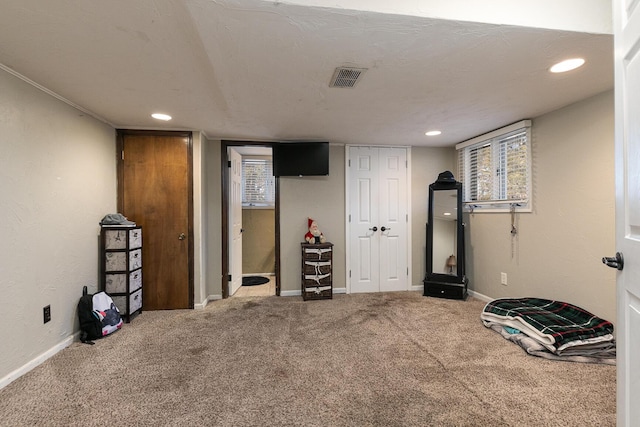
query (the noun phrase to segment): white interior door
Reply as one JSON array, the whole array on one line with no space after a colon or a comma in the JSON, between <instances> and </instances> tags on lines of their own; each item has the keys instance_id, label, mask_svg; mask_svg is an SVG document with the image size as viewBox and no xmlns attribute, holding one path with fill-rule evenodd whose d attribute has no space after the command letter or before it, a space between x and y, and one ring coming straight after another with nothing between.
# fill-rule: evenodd
<instances>
[{"instance_id":1,"label":"white interior door","mask_svg":"<svg viewBox=\"0 0 640 427\"><path fill-rule=\"evenodd\" d=\"M240 154L234 148L228 148L228 156L230 163L230 187L229 192L230 198L229 203L230 231L230 260L231 280L229 284L229 296L233 295L242 285L242 184L242 159Z\"/></svg>"},{"instance_id":2,"label":"white interior door","mask_svg":"<svg viewBox=\"0 0 640 427\"><path fill-rule=\"evenodd\" d=\"M377 149L369 147L350 147L348 164L349 194L349 228L350 260L350 292L354 293L363 292L379 292L379 273L378 262L380 254L379 245L379 239L380 229L378 211L379 200L378 195L378 181L379 177Z\"/></svg>"},{"instance_id":3,"label":"white interior door","mask_svg":"<svg viewBox=\"0 0 640 427\"><path fill-rule=\"evenodd\" d=\"M367 147L349 147L348 163L349 255L349 292L355 293L362 292L397 291L408 289L408 231L407 148Z\"/></svg>"},{"instance_id":4,"label":"white interior door","mask_svg":"<svg viewBox=\"0 0 640 427\"><path fill-rule=\"evenodd\" d=\"M617 426L640 426L640 339L640 54L640 14L638 0L614 0L615 72L615 119L616 135L615 140L616 162L616 247L624 256L624 267L617 276L617 384Z\"/></svg>"},{"instance_id":5,"label":"white interior door","mask_svg":"<svg viewBox=\"0 0 640 427\"><path fill-rule=\"evenodd\" d=\"M396 291L407 290L408 277L407 246L408 211L407 200L407 151L403 148L379 148L379 203L378 207L380 227L379 235L380 247L380 256L379 260L380 272L380 291Z\"/></svg>"}]
</instances>

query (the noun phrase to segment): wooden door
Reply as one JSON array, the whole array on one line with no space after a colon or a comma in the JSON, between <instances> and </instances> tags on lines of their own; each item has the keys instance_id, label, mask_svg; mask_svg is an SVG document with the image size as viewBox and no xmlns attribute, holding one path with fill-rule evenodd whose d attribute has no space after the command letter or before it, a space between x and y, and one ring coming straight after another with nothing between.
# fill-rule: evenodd
<instances>
[{"instance_id":1,"label":"wooden door","mask_svg":"<svg viewBox=\"0 0 640 427\"><path fill-rule=\"evenodd\" d=\"M350 280L349 293L408 290L408 196L407 187L408 173L406 148L376 147L349 147L348 165L349 217L349 258Z\"/></svg>"},{"instance_id":2,"label":"wooden door","mask_svg":"<svg viewBox=\"0 0 640 427\"><path fill-rule=\"evenodd\" d=\"M118 208L121 213L143 228L143 310L174 309L193 308L193 292L192 201L191 134L183 132L162 132L120 131L118 140L121 153L119 164Z\"/></svg>"},{"instance_id":3,"label":"wooden door","mask_svg":"<svg viewBox=\"0 0 640 427\"><path fill-rule=\"evenodd\" d=\"M623 268L617 272L617 416L617 426L640 426L640 339L640 123L640 33L640 12L637 1L625 0L614 0L615 72L615 101L616 223L616 248L622 253L624 260ZM612 258L614 254L602 254Z\"/></svg>"}]
</instances>

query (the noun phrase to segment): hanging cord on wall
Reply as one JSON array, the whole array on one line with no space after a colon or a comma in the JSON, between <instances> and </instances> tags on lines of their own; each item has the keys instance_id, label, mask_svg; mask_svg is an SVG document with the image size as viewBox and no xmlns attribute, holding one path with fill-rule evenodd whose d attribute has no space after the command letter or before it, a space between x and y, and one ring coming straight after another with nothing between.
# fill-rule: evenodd
<instances>
[{"instance_id":1,"label":"hanging cord on wall","mask_svg":"<svg viewBox=\"0 0 640 427\"><path fill-rule=\"evenodd\" d=\"M516 256L517 246L518 235L518 231L516 227L516 207L521 205L517 203L511 203L510 206L511 226L511 230L510 232L512 237L511 239L511 257L513 260Z\"/></svg>"},{"instance_id":2,"label":"hanging cord on wall","mask_svg":"<svg viewBox=\"0 0 640 427\"><path fill-rule=\"evenodd\" d=\"M515 225L515 219L516 207L521 205L515 203L511 203L510 205L511 225L511 230L510 232L514 237L517 233L517 229Z\"/></svg>"}]
</instances>

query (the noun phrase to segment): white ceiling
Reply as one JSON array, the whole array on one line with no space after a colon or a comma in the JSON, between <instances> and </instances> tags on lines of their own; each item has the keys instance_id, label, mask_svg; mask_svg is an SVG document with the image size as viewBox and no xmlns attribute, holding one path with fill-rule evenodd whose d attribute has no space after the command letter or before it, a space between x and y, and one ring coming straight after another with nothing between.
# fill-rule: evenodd
<instances>
[{"instance_id":1,"label":"white ceiling","mask_svg":"<svg viewBox=\"0 0 640 427\"><path fill-rule=\"evenodd\" d=\"M613 88L613 37L607 34L430 18L424 14L377 12L331 7L296 4L303 0L285 2L256 0L136 0L82 1L4 0L0 6L0 65L32 81L117 128L175 129L202 130L208 137L247 140L326 140L337 143L448 146L514 122L534 117ZM332 88L327 84L338 65L368 68L361 81L353 88ZM551 75L547 70L556 60L581 56L588 62L581 69L562 75ZM174 120L163 124L150 118L152 111L171 114ZM439 128L444 134L428 139L424 132Z\"/></svg>"}]
</instances>

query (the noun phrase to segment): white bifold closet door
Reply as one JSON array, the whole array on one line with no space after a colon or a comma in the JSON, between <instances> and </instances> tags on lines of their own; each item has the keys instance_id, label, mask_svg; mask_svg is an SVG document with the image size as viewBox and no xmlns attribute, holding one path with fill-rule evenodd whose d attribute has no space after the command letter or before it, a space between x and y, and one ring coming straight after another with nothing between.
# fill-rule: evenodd
<instances>
[{"instance_id":1,"label":"white bifold closet door","mask_svg":"<svg viewBox=\"0 0 640 427\"><path fill-rule=\"evenodd\" d=\"M353 146L348 148L349 154L347 167L349 198L348 204L349 252L349 292L353 293L364 292L399 291L408 289L408 196L407 186L408 174L407 149L403 147L365 147Z\"/></svg>"}]
</instances>

